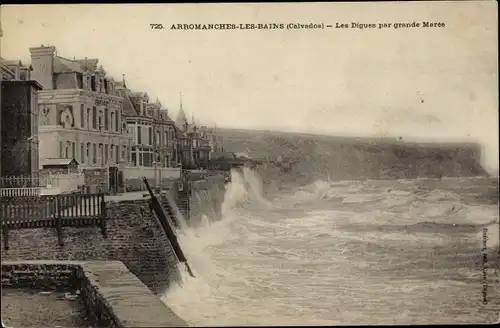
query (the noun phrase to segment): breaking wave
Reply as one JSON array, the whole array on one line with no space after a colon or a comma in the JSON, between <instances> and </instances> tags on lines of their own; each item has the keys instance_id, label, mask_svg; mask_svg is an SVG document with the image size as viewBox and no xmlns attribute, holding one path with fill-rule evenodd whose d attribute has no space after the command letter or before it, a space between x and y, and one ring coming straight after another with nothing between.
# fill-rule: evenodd
<instances>
[{"instance_id":1,"label":"breaking wave","mask_svg":"<svg viewBox=\"0 0 500 328\"><path fill-rule=\"evenodd\" d=\"M383 324L493 322L498 320L499 299L493 299L481 312L477 311L481 296L477 282L481 274L480 253L485 240L490 261L486 270L498 267L498 239L499 233L498 206L476 196L492 186L490 180L482 178L335 181L329 177L295 181L283 177L271 183L256 172L246 168L231 172L231 182L227 185L221 208L221 219L217 219L208 212L202 218L200 225L182 228L179 237L196 278L190 277L181 266L182 279L172 285L161 299L191 325L282 325ZM492 279L496 274L487 271Z\"/></svg>"}]
</instances>

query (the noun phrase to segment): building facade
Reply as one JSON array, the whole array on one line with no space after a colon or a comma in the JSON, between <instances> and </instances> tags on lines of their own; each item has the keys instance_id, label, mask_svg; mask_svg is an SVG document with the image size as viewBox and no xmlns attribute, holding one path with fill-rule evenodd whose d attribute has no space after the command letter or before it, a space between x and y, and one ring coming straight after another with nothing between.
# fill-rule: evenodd
<instances>
[{"instance_id":1,"label":"building facade","mask_svg":"<svg viewBox=\"0 0 500 328\"><path fill-rule=\"evenodd\" d=\"M31 67L25 66L19 61L9 61L1 59L0 90L0 101L1 105L0 116L1 127L0 132L1 139L0 144L0 174L2 177L13 176L19 176L37 178L39 169L38 124L38 91L42 88L41 85L31 79L30 73Z\"/></svg>"},{"instance_id":2,"label":"building facade","mask_svg":"<svg viewBox=\"0 0 500 328\"><path fill-rule=\"evenodd\" d=\"M131 137L131 146L130 156L127 162L129 166L136 167L154 167L155 165L166 168L177 166L178 162L175 151L177 146L175 124L170 118L167 111L158 100L153 103L150 102L149 95L144 92L133 92L127 88L125 82L119 84L118 89L124 101L124 115L127 125L128 133Z\"/></svg>"},{"instance_id":3,"label":"building facade","mask_svg":"<svg viewBox=\"0 0 500 328\"><path fill-rule=\"evenodd\" d=\"M153 103L146 92L134 92L127 87L125 80L115 81L104 69L96 58L71 59L58 56L55 46L42 46L29 48L32 65L28 67L19 62L2 60L0 75L1 80L10 82L3 85L14 85L10 80L20 80L17 91L8 90L9 94L26 95L25 103L15 105L23 108L19 115L30 125L26 133L15 137L24 139L30 154L24 154L32 168L29 174L35 174L44 163L56 159L75 159L80 169L108 170L111 186L111 173L126 166L136 168L128 171L143 174L136 169L155 167L165 168L164 172L169 172L168 168L182 167L189 168L207 167L211 152L215 151L217 142L212 130L188 122L181 103L179 116L176 122L171 119L167 110L158 99ZM3 128L0 132L8 142L14 142L11 122L1 117Z\"/></svg>"},{"instance_id":4,"label":"building facade","mask_svg":"<svg viewBox=\"0 0 500 328\"><path fill-rule=\"evenodd\" d=\"M178 153L181 158L181 163L184 168L203 168L207 169L209 166L210 155L212 151L212 148L217 148L217 142L214 136L214 131L204 126L198 127L193 116L191 124L188 121L181 101L178 116L175 123L178 129L179 142L178 143L180 150Z\"/></svg>"},{"instance_id":5,"label":"building facade","mask_svg":"<svg viewBox=\"0 0 500 328\"><path fill-rule=\"evenodd\" d=\"M178 164L177 160L175 156L176 138L175 124L168 114L168 110L162 106L161 102L158 100L154 103L149 105L147 115L152 115L153 119L153 132L154 136L153 145L153 149L155 156L155 160L160 167L176 167Z\"/></svg>"},{"instance_id":6,"label":"building facade","mask_svg":"<svg viewBox=\"0 0 500 328\"><path fill-rule=\"evenodd\" d=\"M128 158L130 150L130 138L125 120L123 116L123 99L117 89L114 79L108 76L102 66L98 66L98 59L86 59L73 60L57 56L55 46L43 46L30 48L33 71L32 75L44 88L39 94L40 130L39 128L40 154L40 160L59 158L73 158L77 160L81 168L99 168L116 166Z\"/></svg>"}]
</instances>

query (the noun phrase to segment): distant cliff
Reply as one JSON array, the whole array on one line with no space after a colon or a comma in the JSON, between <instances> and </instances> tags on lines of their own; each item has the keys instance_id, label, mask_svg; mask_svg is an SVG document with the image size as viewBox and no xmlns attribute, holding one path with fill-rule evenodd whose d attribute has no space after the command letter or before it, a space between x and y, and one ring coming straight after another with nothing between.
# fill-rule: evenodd
<instances>
[{"instance_id":1,"label":"distant cliff","mask_svg":"<svg viewBox=\"0 0 500 328\"><path fill-rule=\"evenodd\" d=\"M419 178L459 177L488 175L480 164L480 146L476 144L456 143L408 143L401 140L385 140L364 138L321 136L264 131L240 130L223 129L219 132L224 138L225 147L228 151L245 152L252 158L261 159L269 158L274 159L281 156L286 160L291 162L291 170L288 174L306 182L312 179L322 179L326 178L338 180L344 179L383 178L395 179L404 178Z\"/></svg>"}]
</instances>

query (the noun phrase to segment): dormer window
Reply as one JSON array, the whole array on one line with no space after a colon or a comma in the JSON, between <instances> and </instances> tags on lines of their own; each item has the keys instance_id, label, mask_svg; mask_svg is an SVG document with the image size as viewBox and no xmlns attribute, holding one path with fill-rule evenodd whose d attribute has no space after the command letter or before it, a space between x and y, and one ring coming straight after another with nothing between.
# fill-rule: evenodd
<instances>
[{"instance_id":1,"label":"dormer window","mask_svg":"<svg viewBox=\"0 0 500 328\"><path fill-rule=\"evenodd\" d=\"M77 88L79 89L83 89L84 87L83 80L84 82L83 77L84 76L80 73L76 73L77 84Z\"/></svg>"},{"instance_id":2,"label":"dormer window","mask_svg":"<svg viewBox=\"0 0 500 328\"><path fill-rule=\"evenodd\" d=\"M109 94L109 87L108 83L110 83L106 80L104 80L104 90L106 94Z\"/></svg>"},{"instance_id":3,"label":"dormer window","mask_svg":"<svg viewBox=\"0 0 500 328\"><path fill-rule=\"evenodd\" d=\"M146 101L144 99L141 103L140 107L141 109L140 115L143 116L145 112L146 105Z\"/></svg>"}]
</instances>

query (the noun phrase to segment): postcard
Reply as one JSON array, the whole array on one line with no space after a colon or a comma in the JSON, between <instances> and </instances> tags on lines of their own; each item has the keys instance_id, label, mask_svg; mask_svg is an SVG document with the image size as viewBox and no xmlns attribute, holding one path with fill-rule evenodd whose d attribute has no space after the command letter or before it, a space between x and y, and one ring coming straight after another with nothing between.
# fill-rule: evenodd
<instances>
[{"instance_id":1,"label":"postcard","mask_svg":"<svg viewBox=\"0 0 500 328\"><path fill-rule=\"evenodd\" d=\"M42 326L112 327L428 324L498 323L500 306L499 243L498 4L493 1L398 2L1 5L1 104L0 211L2 218L2 323L10 327Z\"/></svg>"}]
</instances>

